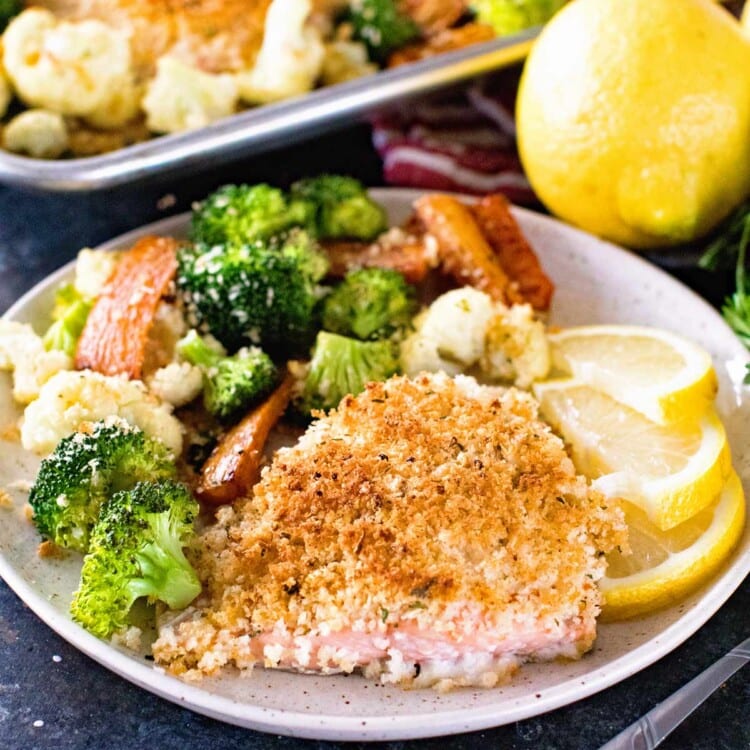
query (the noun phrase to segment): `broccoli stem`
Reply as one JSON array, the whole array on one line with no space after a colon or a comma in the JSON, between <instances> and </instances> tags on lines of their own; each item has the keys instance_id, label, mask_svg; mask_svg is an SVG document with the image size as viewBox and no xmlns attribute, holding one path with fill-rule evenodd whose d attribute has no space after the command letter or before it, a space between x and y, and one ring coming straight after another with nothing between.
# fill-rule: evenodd
<instances>
[{"instance_id":1,"label":"broccoli stem","mask_svg":"<svg viewBox=\"0 0 750 750\"><path fill-rule=\"evenodd\" d=\"M145 516L155 540L146 544L134 554L142 575L128 583L127 588L134 601L140 597L145 596L163 601L172 609L183 609L201 592L201 585L192 567L185 556L179 543L181 533L170 524L168 513L155 513Z\"/></svg>"},{"instance_id":2,"label":"broccoli stem","mask_svg":"<svg viewBox=\"0 0 750 750\"><path fill-rule=\"evenodd\" d=\"M78 299L66 305L60 315L48 329L43 337L43 343L46 350L60 350L72 357L75 353L76 347L93 304L86 299Z\"/></svg>"},{"instance_id":3,"label":"broccoli stem","mask_svg":"<svg viewBox=\"0 0 750 750\"><path fill-rule=\"evenodd\" d=\"M179 341L177 347L179 352L182 357L192 364L206 368L215 367L225 356L211 348L197 332L193 328L184 338Z\"/></svg>"}]
</instances>

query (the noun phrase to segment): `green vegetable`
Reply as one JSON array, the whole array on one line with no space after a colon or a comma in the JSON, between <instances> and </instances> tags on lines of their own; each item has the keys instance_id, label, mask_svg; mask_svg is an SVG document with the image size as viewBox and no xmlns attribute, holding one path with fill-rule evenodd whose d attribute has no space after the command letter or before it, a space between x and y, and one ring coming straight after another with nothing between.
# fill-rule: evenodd
<instances>
[{"instance_id":1,"label":"green vegetable","mask_svg":"<svg viewBox=\"0 0 750 750\"><path fill-rule=\"evenodd\" d=\"M60 350L72 357L75 353L77 342L82 332L93 303L86 299L76 291L73 285L69 284L58 289L55 295L55 304L52 314L53 323L44 334L43 341L46 350Z\"/></svg>"},{"instance_id":2,"label":"green vegetable","mask_svg":"<svg viewBox=\"0 0 750 750\"><path fill-rule=\"evenodd\" d=\"M174 478L175 474L173 458L164 445L121 419L110 418L93 424L91 432L79 432L62 439L51 455L42 461L38 475L30 493L29 501L33 511L33 521L41 535L59 546L87 552L90 533L97 519L101 505L111 493L132 487L138 481Z\"/></svg>"},{"instance_id":3,"label":"green vegetable","mask_svg":"<svg viewBox=\"0 0 750 750\"><path fill-rule=\"evenodd\" d=\"M566 2L566 0L471 0L470 6L475 13L478 21L492 26L496 33L501 36L516 33L528 28L546 23Z\"/></svg>"},{"instance_id":4,"label":"green vegetable","mask_svg":"<svg viewBox=\"0 0 750 750\"><path fill-rule=\"evenodd\" d=\"M366 342L322 331L318 334L312 357L301 394L295 401L295 407L299 412L308 413L313 409L327 410L336 407L344 396L349 394L356 395L363 391L366 383L373 381L384 381L399 371L397 347L390 340Z\"/></svg>"},{"instance_id":5,"label":"green vegetable","mask_svg":"<svg viewBox=\"0 0 750 750\"><path fill-rule=\"evenodd\" d=\"M74 620L98 637L106 638L127 626L130 609L136 600L143 597L164 602L172 609L183 609L201 592L201 585L195 572L183 553L183 548L194 534L193 522L199 510L198 504L183 485L170 481L138 483L129 490L118 492L103 504L98 521L92 531L89 551L84 560L79 587L72 602L71 611Z\"/></svg>"},{"instance_id":6,"label":"green vegetable","mask_svg":"<svg viewBox=\"0 0 750 750\"><path fill-rule=\"evenodd\" d=\"M177 348L182 357L203 370L204 380L203 400L207 410L221 419L231 419L247 409L271 391L275 384L277 376L276 368L270 357L257 347L242 348L235 354L229 357L211 347L195 330L191 330L178 344Z\"/></svg>"},{"instance_id":7,"label":"green vegetable","mask_svg":"<svg viewBox=\"0 0 750 750\"><path fill-rule=\"evenodd\" d=\"M706 248L698 263L699 267L708 270L728 269L736 264L742 236L748 219L750 215L750 202L746 202L738 207L722 224L717 233L715 238Z\"/></svg>"},{"instance_id":8,"label":"green vegetable","mask_svg":"<svg viewBox=\"0 0 750 750\"><path fill-rule=\"evenodd\" d=\"M269 240L297 226L308 227L313 223L313 208L305 202L288 198L283 191L265 184L252 185L225 185L217 190L194 208L191 224L190 237L194 242L209 245L221 245L240 246Z\"/></svg>"},{"instance_id":9,"label":"green vegetable","mask_svg":"<svg viewBox=\"0 0 750 750\"><path fill-rule=\"evenodd\" d=\"M23 4L21 0L0 0L0 32L4 31L11 19L23 11Z\"/></svg>"},{"instance_id":10,"label":"green vegetable","mask_svg":"<svg viewBox=\"0 0 750 750\"><path fill-rule=\"evenodd\" d=\"M336 175L322 175L297 182L291 188L292 197L299 202L313 206L316 230L319 236L325 238L348 238L366 240L372 239L387 228L387 218L384 209L369 197L363 185L357 180L351 177Z\"/></svg>"},{"instance_id":11,"label":"green vegetable","mask_svg":"<svg viewBox=\"0 0 750 750\"><path fill-rule=\"evenodd\" d=\"M307 350L317 329L316 314L319 300L323 292L318 284L327 271L327 261L310 235L301 230L292 230L285 239L276 243L259 242L249 245L214 246L201 243L183 248L178 255L177 285L192 325L212 334L229 350L233 351L247 344L259 345L276 357L287 357Z\"/></svg>"},{"instance_id":12,"label":"green vegetable","mask_svg":"<svg viewBox=\"0 0 750 750\"><path fill-rule=\"evenodd\" d=\"M746 347L750 348L750 299L746 275L746 265L747 249L750 242L750 202L740 206L727 220L721 228L715 240L709 244L698 262L699 267L709 270L725 268L733 262L735 266L735 292L725 300L722 310L722 315L728 324ZM750 364L744 379L745 384L750 384Z\"/></svg>"},{"instance_id":13,"label":"green vegetable","mask_svg":"<svg viewBox=\"0 0 750 750\"><path fill-rule=\"evenodd\" d=\"M750 347L750 298L748 292L745 267L747 247L750 240L750 214L745 219L742 233L739 244L735 274L736 286L736 292L726 299L722 309L722 315L733 330L746 346Z\"/></svg>"},{"instance_id":14,"label":"green vegetable","mask_svg":"<svg viewBox=\"0 0 750 750\"><path fill-rule=\"evenodd\" d=\"M354 38L365 44L371 58L384 64L391 52L419 38L421 32L411 18L400 10L396 0L351 0L348 19L352 26Z\"/></svg>"},{"instance_id":15,"label":"green vegetable","mask_svg":"<svg viewBox=\"0 0 750 750\"><path fill-rule=\"evenodd\" d=\"M373 268L351 271L323 302L322 323L325 330L348 336L353 336L362 340L386 338L409 325L417 307L414 290L404 279L402 275L394 270Z\"/></svg>"}]
</instances>

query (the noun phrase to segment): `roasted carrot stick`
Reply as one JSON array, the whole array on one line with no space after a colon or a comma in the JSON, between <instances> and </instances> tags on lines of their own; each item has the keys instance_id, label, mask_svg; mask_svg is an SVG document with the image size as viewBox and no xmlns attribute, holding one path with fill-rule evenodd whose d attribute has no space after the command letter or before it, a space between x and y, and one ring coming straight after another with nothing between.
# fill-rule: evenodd
<instances>
[{"instance_id":1,"label":"roasted carrot stick","mask_svg":"<svg viewBox=\"0 0 750 750\"><path fill-rule=\"evenodd\" d=\"M278 421L288 405L294 380L290 373L285 378L268 399L246 415L242 420L224 435L203 467L196 493L201 500L215 505L229 503L245 495L258 479L264 446L270 431Z\"/></svg>"},{"instance_id":2,"label":"roasted carrot stick","mask_svg":"<svg viewBox=\"0 0 750 750\"><path fill-rule=\"evenodd\" d=\"M537 310L548 310L554 289L552 282L545 273L534 251L526 239L510 211L507 199L500 194L486 195L471 209L483 235L495 253L502 267L508 275L517 285L522 297Z\"/></svg>"},{"instance_id":3,"label":"roasted carrot stick","mask_svg":"<svg viewBox=\"0 0 750 750\"><path fill-rule=\"evenodd\" d=\"M473 286L485 292L494 299L505 303L517 301L517 296L509 278L481 231L470 210L454 197L441 194L430 194L415 201L416 214L426 229L437 241L438 253L443 269L460 283Z\"/></svg>"},{"instance_id":4,"label":"roasted carrot stick","mask_svg":"<svg viewBox=\"0 0 750 750\"><path fill-rule=\"evenodd\" d=\"M466 13L466 0L402 0L399 9L412 19L426 37L430 37L439 32L454 26Z\"/></svg>"},{"instance_id":5,"label":"roasted carrot stick","mask_svg":"<svg viewBox=\"0 0 750 750\"><path fill-rule=\"evenodd\" d=\"M141 378L147 340L159 303L175 274L177 266L176 255L178 242L171 238L148 236L138 241L135 246L123 255L90 312L77 346L75 364L77 369L91 369L108 375L125 374L130 378Z\"/></svg>"},{"instance_id":6,"label":"roasted carrot stick","mask_svg":"<svg viewBox=\"0 0 750 750\"><path fill-rule=\"evenodd\" d=\"M371 244L343 241L324 242L324 249L328 257L330 265L329 274L335 277L343 277L349 270L374 267L391 269L400 272L409 283L417 283L423 280L433 265L430 255L419 237L411 237L402 243L387 244L377 241Z\"/></svg>"},{"instance_id":7,"label":"roasted carrot stick","mask_svg":"<svg viewBox=\"0 0 750 750\"><path fill-rule=\"evenodd\" d=\"M444 29L428 39L404 46L389 56L386 67L391 68L406 64L478 43L488 41L496 37L495 31L488 25L470 22L459 27Z\"/></svg>"}]
</instances>

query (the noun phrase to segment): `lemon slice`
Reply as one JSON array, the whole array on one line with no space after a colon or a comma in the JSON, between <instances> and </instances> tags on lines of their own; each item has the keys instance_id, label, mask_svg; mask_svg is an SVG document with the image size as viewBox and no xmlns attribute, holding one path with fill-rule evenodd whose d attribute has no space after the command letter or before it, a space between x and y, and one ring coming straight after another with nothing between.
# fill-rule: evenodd
<instances>
[{"instance_id":1,"label":"lemon slice","mask_svg":"<svg viewBox=\"0 0 750 750\"><path fill-rule=\"evenodd\" d=\"M745 507L743 488L737 475L733 471L717 500L696 515L668 531L661 531L649 522L643 511L628 503L623 503L629 530L630 555L614 551L607 556L608 566L606 575L599 583L605 602L602 614L604 620L624 619L645 613L673 603L683 597L713 575L729 555L739 540L744 527Z\"/></svg>"},{"instance_id":2,"label":"lemon slice","mask_svg":"<svg viewBox=\"0 0 750 750\"><path fill-rule=\"evenodd\" d=\"M679 428L658 425L631 408L590 387L572 379L535 383L534 392L541 405L541 414L569 445L577 470L593 480L597 488L609 497L624 497L645 511L651 521L661 529L672 528L705 508L720 492L731 470L731 456L724 427L713 410L708 410L696 424Z\"/></svg>"},{"instance_id":3,"label":"lemon slice","mask_svg":"<svg viewBox=\"0 0 750 750\"><path fill-rule=\"evenodd\" d=\"M653 328L630 326L603 325L570 328L549 336L555 367L661 424L698 420L712 402L717 390L717 380L710 355L699 346L671 332Z\"/></svg>"}]
</instances>

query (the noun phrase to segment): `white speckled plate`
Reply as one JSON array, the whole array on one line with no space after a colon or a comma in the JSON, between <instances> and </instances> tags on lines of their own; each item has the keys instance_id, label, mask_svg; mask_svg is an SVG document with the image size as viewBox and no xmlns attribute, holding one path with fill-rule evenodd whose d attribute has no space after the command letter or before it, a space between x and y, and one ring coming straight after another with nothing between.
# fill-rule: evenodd
<instances>
[{"instance_id":1,"label":"white speckled plate","mask_svg":"<svg viewBox=\"0 0 750 750\"><path fill-rule=\"evenodd\" d=\"M186 684L162 673L143 658L92 637L71 621L67 613L72 591L76 588L80 561L74 555L62 560L37 558L37 535L23 515L24 492L13 490L14 509L0 511L0 573L31 609L69 642L116 673L150 691L209 716L254 729L302 737L342 740L407 739L476 730L519 720L563 706L612 685L661 658L691 635L720 607L750 571L750 532L746 529L741 545L721 574L706 587L677 606L641 620L600 626L595 649L579 662L525 666L509 685L491 690L460 690L445 695L378 686L357 676L316 677L259 669L242 680L233 672L196 684ZM527 235L557 287L551 318L555 324L624 323L660 326L688 336L712 353L720 380L719 407L728 428L736 466L747 488L750 470L748 393L741 383L749 355L713 309L691 291L640 258L544 216L521 210L516 213ZM8 317L45 326L55 287L73 274L69 265L34 288L8 312ZM38 462L12 443L4 443L0 452L0 484L11 489L16 481L33 477ZM179 234L186 229L186 217L174 217L111 241L104 248L127 246L144 233ZM373 191L397 222L405 216L416 193L408 190ZM0 426L11 422L15 412L7 378L0 381Z\"/></svg>"}]
</instances>

